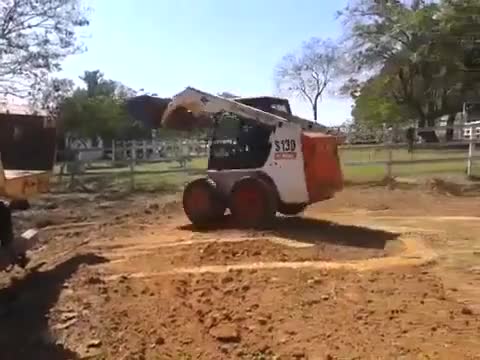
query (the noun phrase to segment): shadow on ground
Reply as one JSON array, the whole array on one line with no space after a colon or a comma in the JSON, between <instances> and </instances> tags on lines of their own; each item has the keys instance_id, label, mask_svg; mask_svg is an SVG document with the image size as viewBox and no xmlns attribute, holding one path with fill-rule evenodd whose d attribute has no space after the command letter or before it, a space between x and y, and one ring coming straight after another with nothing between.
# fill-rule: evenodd
<instances>
[{"instance_id":1,"label":"shadow on ground","mask_svg":"<svg viewBox=\"0 0 480 360\"><path fill-rule=\"evenodd\" d=\"M397 239L400 234L391 232L358 226L340 224L328 221L305 217L277 217L273 224L265 231L276 236L295 241L313 244L327 243L336 245L375 249L384 249L388 241ZM181 230L196 232L205 232L223 230L232 230L236 228L228 215L224 220L213 226L205 228L198 228L191 224L185 225L180 227Z\"/></svg>"},{"instance_id":2,"label":"shadow on ground","mask_svg":"<svg viewBox=\"0 0 480 360\"><path fill-rule=\"evenodd\" d=\"M92 265L107 262L105 258L91 254L77 255L49 270L42 272L33 271L20 279L14 279L9 286L0 290L0 360L21 360L25 359L46 360L57 360L78 359L77 354L56 343L49 330L48 321L49 311L57 302L64 283L74 274L81 265Z\"/></svg>"}]
</instances>

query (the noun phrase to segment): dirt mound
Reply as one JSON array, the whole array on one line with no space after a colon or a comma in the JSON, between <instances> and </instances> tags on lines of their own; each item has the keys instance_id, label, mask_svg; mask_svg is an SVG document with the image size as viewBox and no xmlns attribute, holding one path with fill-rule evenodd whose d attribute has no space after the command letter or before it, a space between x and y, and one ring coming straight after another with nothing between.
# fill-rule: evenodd
<instances>
[{"instance_id":1,"label":"dirt mound","mask_svg":"<svg viewBox=\"0 0 480 360\"><path fill-rule=\"evenodd\" d=\"M0 278L0 359L65 359L69 358L116 359L273 359L416 358L475 359L479 353L480 310L474 306L478 301L478 246L475 235L480 230L477 198L466 196L446 196L425 188L407 189L366 186L346 189L331 200L309 207L303 217L279 217L274 228L268 231L245 231L227 227L200 231L189 226L177 197L140 193L115 196L52 197L26 211L15 214L21 226L52 217L56 221L42 230L45 241L33 256L27 273L16 272L17 279L10 282L5 273ZM427 250L438 255L434 264L419 265ZM323 261L320 267L311 266L317 260ZM459 272L462 267L470 269L468 274Z\"/></svg>"},{"instance_id":2,"label":"dirt mound","mask_svg":"<svg viewBox=\"0 0 480 360\"><path fill-rule=\"evenodd\" d=\"M86 357L95 355L107 359L147 359L161 356L168 359L275 359L320 359L367 358L373 355L378 358L419 357L469 358L479 349L476 335L480 324L478 316L463 310L463 306L447 299L443 288L436 277L425 267L360 274L342 271L234 271L224 274L181 275L144 280L123 278L113 283L92 281L93 271L85 271L70 280L67 289L83 289L60 296L57 306L51 311L50 322L54 327L53 338L66 349L70 349ZM33 347L24 350L34 358ZM39 289L39 298L44 299L43 291ZM4 344L8 350L12 348L9 344Z\"/></svg>"},{"instance_id":3,"label":"dirt mound","mask_svg":"<svg viewBox=\"0 0 480 360\"><path fill-rule=\"evenodd\" d=\"M206 265L226 265L280 262L331 261L361 260L384 257L398 254L404 249L400 241L391 241L385 244L383 248L367 247L359 247L321 242L315 245L300 245L292 241L279 238L268 238L219 240L206 242L199 241L199 244L191 243L184 245L180 243L170 246L160 246L156 249L152 249L144 251L139 247L134 250L140 255L127 257L132 253L122 254L121 249L117 254L115 267L127 272L143 272L150 273L170 271L180 268L198 267Z\"/></svg>"}]
</instances>

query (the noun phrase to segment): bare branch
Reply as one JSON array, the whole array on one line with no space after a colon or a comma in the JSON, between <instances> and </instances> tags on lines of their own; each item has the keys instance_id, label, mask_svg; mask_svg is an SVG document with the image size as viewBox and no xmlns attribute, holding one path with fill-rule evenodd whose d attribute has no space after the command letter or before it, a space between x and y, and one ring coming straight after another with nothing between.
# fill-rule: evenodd
<instances>
[{"instance_id":1,"label":"bare branch","mask_svg":"<svg viewBox=\"0 0 480 360\"><path fill-rule=\"evenodd\" d=\"M81 51L81 47L77 43L75 32L77 28L89 25L86 16L86 9L82 8L80 0L45 0L41 1L11 0L0 0L0 93L7 94L15 94L19 96L25 96L37 82L51 72L59 70L61 61L67 56Z\"/></svg>"},{"instance_id":2,"label":"bare branch","mask_svg":"<svg viewBox=\"0 0 480 360\"><path fill-rule=\"evenodd\" d=\"M313 38L304 44L302 49L297 56L291 54L284 57L277 68L275 76L278 91L288 96L297 96L309 102L312 107L314 120L317 120L317 112L318 104L324 91L332 82L335 77L338 73L338 46L331 41L327 41L316 38Z\"/></svg>"}]
</instances>

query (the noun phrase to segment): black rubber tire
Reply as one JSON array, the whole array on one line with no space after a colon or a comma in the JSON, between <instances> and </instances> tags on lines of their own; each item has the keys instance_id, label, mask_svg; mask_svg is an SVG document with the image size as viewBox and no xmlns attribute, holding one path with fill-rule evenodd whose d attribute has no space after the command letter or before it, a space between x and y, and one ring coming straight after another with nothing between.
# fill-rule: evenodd
<instances>
[{"instance_id":1,"label":"black rubber tire","mask_svg":"<svg viewBox=\"0 0 480 360\"><path fill-rule=\"evenodd\" d=\"M0 201L0 246L4 247L8 247L13 241L13 229L12 214L10 208L4 202Z\"/></svg>"},{"instance_id":2,"label":"black rubber tire","mask_svg":"<svg viewBox=\"0 0 480 360\"><path fill-rule=\"evenodd\" d=\"M287 204L282 202L279 205L278 211L282 214L288 216L294 216L299 214L304 211L307 206L306 204Z\"/></svg>"},{"instance_id":3,"label":"black rubber tire","mask_svg":"<svg viewBox=\"0 0 480 360\"><path fill-rule=\"evenodd\" d=\"M30 209L30 204L28 200L24 199L15 199L11 201L10 200L9 208L13 211L17 210L18 211L24 211Z\"/></svg>"},{"instance_id":4,"label":"black rubber tire","mask_svg":"<svg viewBox=\"0 0 480 360\"><path fill-rule=\"evenodd\" d=\"M215 182L208 178L200 178L189 183L184 190L183 195L183 207L186 215L193 225L200 227L211 225L221 220L225 214L226 204L223 198L217 188ZM195 200L195 193L200 193L204 198L204 203L200 204Z\"/></svg>"},{"instance_id":5,"label":"black rubber tire","mask_svg":"<svg viewBox=\"0 0 480 360\"><path fill-rule=\"evenodd\" d=\"M229 206L235 225L240 227L255 228L266 228L270 226L275 217L277 210L277 201L275 192L269 184L262 179L253 177L245 177L235 183L231 191L229 201ZM244 198L246 193L249 193L253 196L252 201Z\"/></svg>"}]
</instances>

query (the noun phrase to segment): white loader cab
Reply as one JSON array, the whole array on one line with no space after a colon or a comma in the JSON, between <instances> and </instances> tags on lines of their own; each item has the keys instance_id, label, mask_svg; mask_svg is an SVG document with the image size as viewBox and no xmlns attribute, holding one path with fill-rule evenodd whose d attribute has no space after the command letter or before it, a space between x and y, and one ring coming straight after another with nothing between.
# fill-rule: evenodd
<instances>
[{"instance_id":1,"label":"white loader cab","mask_svg":"<svg viewBox=\"0 0 480 360\"><path fill-rule=\"evenodd\" d=\"M205 178L195 180L186 186L183 197L183 204L186 215L195 225L205 225L221 220L228 208L236 224L244 226L261 226L267 224L277 212L287 215L299 214L307 205L330 198L343 187L343 179L337 149L337 138L314 130L313 132L305 119L305 124L289 121L284 117L254 108L236 101L209 94L192 88L187 89L173 97L162 117L162 127L187 130L197 127L212 127L207 174Z\"/></svg>"}]
</instances>

